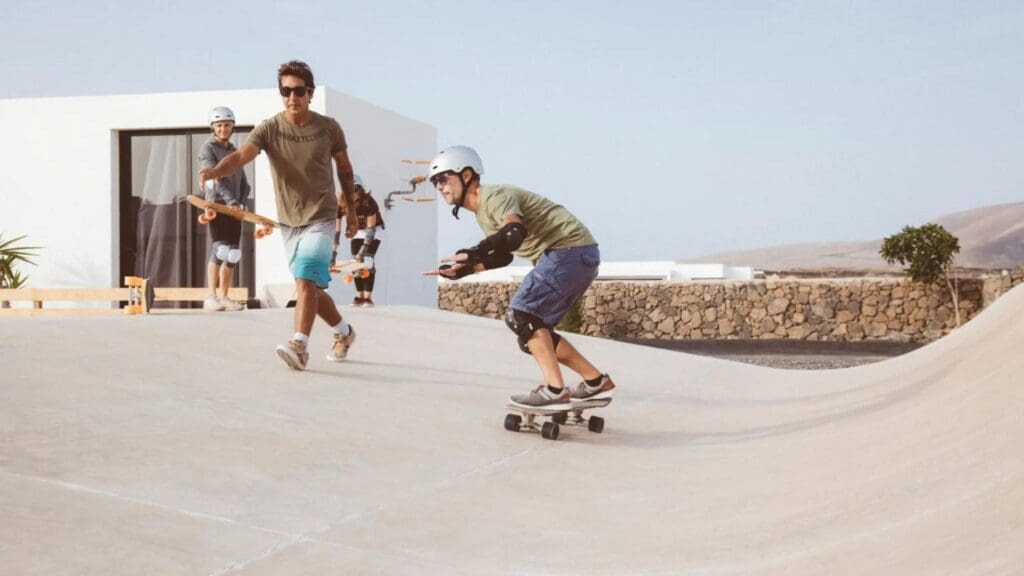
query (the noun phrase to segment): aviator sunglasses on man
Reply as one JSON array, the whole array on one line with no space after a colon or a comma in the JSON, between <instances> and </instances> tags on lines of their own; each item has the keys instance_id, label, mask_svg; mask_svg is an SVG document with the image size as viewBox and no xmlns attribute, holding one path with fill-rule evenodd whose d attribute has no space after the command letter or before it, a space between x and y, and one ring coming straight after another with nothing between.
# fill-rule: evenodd
<instances>
[{"instance_id":1,"label":"aviator sunglasses on man","mask_svg":"<svg viewBox=\"0 0 1024 576\"><path fill-rule=\"evenodd\" d=\"M430 181L436 189L441 186L447 184L449 178L457 175L453 172L448 172L444 173L438 174L430 178Z\"/></svg>"}]
</instances>

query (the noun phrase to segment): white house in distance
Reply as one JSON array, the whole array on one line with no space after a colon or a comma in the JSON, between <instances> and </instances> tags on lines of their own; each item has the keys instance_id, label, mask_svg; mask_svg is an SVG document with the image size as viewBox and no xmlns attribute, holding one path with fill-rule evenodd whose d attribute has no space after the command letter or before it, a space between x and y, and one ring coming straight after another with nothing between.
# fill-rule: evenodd
<instances>
[{"instance_id":1,"label":"white house in distance","mask_svg":"<svg viewBox=\"0 0 1024 576\"><path fill-rule=\"evenodd\" d=\"M3 176L0 198L0 231L5 239L27 234L25 243L44 247L33 266L21 267L30 276L30 287L118 287L126 275L148 276L159 286L204 286L207 251L207 230L195 220L198 212L183 199L189 194L198 194L197 149L210 132L205 119L213 106L229 106L237 116L236 145L261 121L283 110L280 97L274 89L251 90L0 100L0 121L6 134L0 146L0 166ZM381 206L386 227L377 261L378 274L373 298L381 304L437 305L437 281L419 274L437 265L436 204L429 202L401 202L402 195L385 210L385 199L391 191L409 190L409 180L427 168L402 160L430 160L437 150L436 128L319 85L312 100L312 110L338 119L345 132L353 165ZM250 224L243 227L243 261L236 273L236 284L250 288L250 296L278 306L289 298L292 284L279 232L255 242ZM246 168L253 191L250 208L267 217L277 218L269 161L263 153ZM336 279L329 290L341 304L351 300L354 288ZM425 187L416 195L425 200L433 192ZM348 255L348 242L343 238L339 253Z\"/></svg>"}]
</instances>

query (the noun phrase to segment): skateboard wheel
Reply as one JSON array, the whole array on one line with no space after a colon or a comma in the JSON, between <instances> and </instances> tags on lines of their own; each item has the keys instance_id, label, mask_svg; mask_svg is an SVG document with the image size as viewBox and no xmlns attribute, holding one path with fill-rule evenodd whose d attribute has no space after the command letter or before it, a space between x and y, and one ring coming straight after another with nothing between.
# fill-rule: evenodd
<instances>
[{"instance_id":1,"label":"skateboard wheel","mask_svg":"<svg viewBox=\"0 0 1024 576\"><path fill-rule=\"evenodd\" d=\"M559 425L554 422L545 422L542 427L542 437L546 439L553 440L557 439L559 434Z\"/></svg>"},{"instance_id":2,"label":"skateboard wheel","mask_svg":"<svg viewBox=\"0 0 1024 576\"><path fill-rule=\"evenodd\" d=\"M552 415L551 420L556 423L562 425L566 424L568 417L568 412L557 413Z\"/></svg>"},{"instance_id":3,"label":"skateboard wheel","mask_svg":"<svg viewBox=\"0 0 1024 576\"><path fill-rule=\"evenodd\" d=\"M521 423L522 419L519 415L513 414L507 414L505 420L504 426L506 430L517 432L520 430Z\"/></svg>"},{"instance_id":4,"label":"skateboard wheel","mask_svg":"<svg viewBox=\"0 0 1024 576\"><path fill-rule=\"evenodd\" d=\"M207 224L209 221L205 214L200 214L198 217L198 222L201 224Z\"/></svg>"},{"instance_id":5,"label":"skateboard wheel","mask_svg":"<svg viewBox=\"0 0 1024 576\"><path fill-rule=\"evenodd\" d=\"M370 273L368 269L361 269L359 273L361 278L368 278Z\"/></svg>"},{"instance_id":6,"label":"skateboard wheel","mask_svg":"<svg viewBox=\"0 0 1024 576\"><path fill-rule=\"evenodd\" d=\"M354 282L353 281L353 276L350 274L346 274L343 278L343 280L346 284Z\"/></svg>"},{"instance_id":7,"label":"skateboard wheel","mask_svg":"<svg viewBox=\"0 0 1024 576\"><path fill-rule=\"evenodd\" d=\"M589 419L588 424L588 428L591 432L598 433L602 433L604 426L604 420L602 417L594 416Z\"/></svg>"}]
</instances>

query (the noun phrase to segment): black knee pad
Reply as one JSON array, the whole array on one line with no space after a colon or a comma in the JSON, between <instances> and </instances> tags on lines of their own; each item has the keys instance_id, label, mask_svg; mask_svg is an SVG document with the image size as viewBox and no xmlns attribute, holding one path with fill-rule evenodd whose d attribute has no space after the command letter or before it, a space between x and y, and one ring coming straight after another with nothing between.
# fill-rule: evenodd
<instances>
[{"instance_id":1,"label":"black knee pad","mask_svg":"<svg viewBox=\"0 0 1024 576\"><path fill-rule=\"evenodd\" d=\"M525 353L531 354L527 344L529 340L537 330L548 330L551 335L553 343L556 348L561 338L556 332L544 323L542 319L531 314L510 308L506 311L505 318L506 325L517 335L519 348Z\"/></svg>"}]
</instances>

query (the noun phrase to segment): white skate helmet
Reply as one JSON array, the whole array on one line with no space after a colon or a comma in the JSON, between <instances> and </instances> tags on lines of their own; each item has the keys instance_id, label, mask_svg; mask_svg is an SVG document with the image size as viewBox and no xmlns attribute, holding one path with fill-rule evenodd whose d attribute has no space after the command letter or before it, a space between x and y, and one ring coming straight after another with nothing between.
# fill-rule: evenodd
<instances>
[{"instance_id":1,"label":"white skate helmet","mask_svg":"<svg viewBox=\"0 0 1024 576\"><path fill-rule=\"evenodd\" d=\"M212 125L213 123L223 121L228 121L235 123L235 117L232 111L226 107L220 106L212 109L208 115L208 124Z\"/></svg>"},{"instance_id":2,"label":"white skate helmet","mask_svg":"<svg viewBox=\"0 0 1024 576\"><path fill-rule=\"evenodd\" d=\"M431 162L430 172L428 177L432 178L436 175L451 171L457 173L461 172L465 168L471 168L478 176L484 174L482 160L475 150L467 146L458 145L446 149L440 152Z\"/></svg>"}]
</instances>

